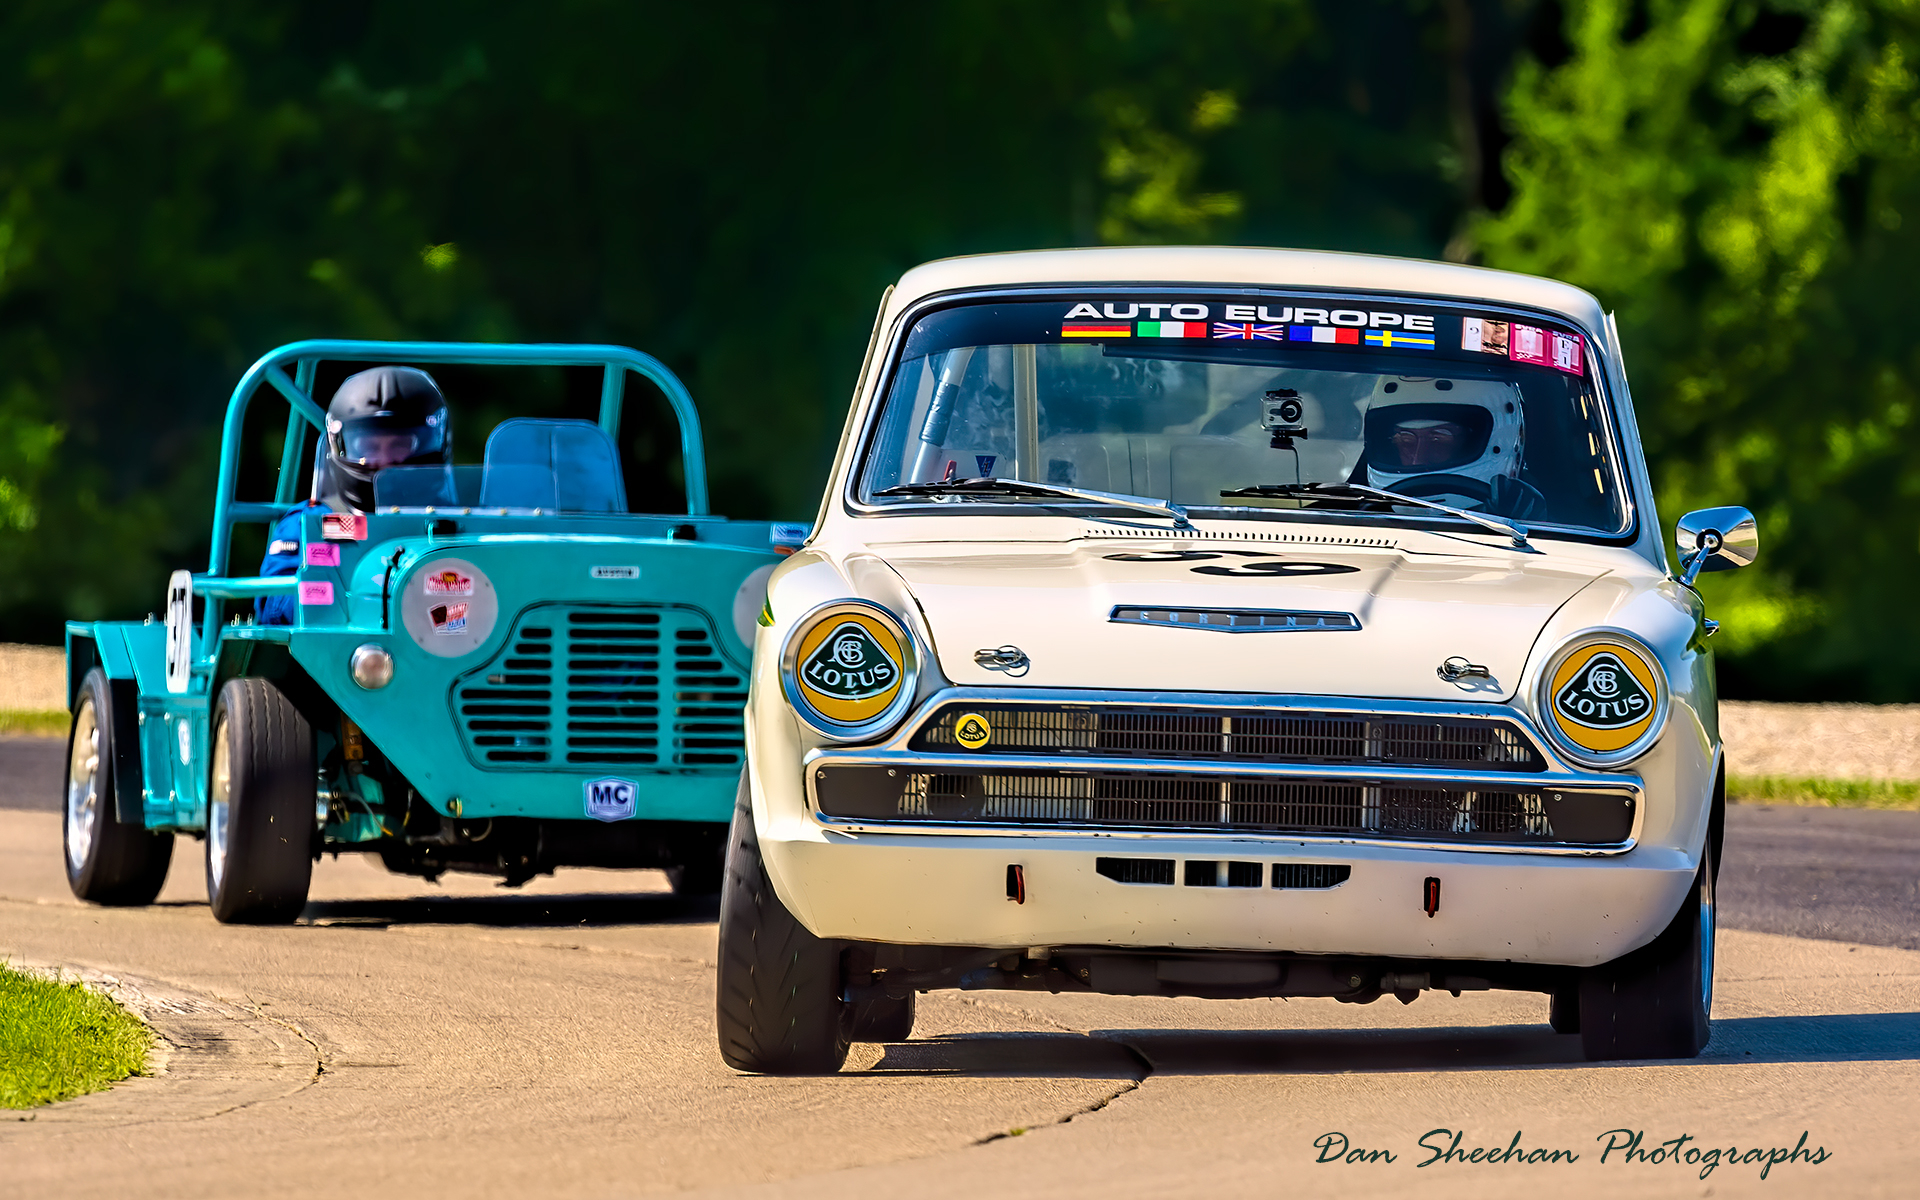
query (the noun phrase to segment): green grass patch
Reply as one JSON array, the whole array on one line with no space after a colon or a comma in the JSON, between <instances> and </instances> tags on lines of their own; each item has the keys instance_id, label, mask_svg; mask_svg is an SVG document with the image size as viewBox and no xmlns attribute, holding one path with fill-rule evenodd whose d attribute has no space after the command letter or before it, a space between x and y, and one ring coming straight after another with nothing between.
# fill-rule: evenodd
<instances>
[{"instance_id":1,"label":"green grass patch","mask_svg":"<svg viewBox=\"0 0 1920 1200\"><path fill-rule=\"evenodd\" d=\"M152 1035L141 1022L107 998L75 981L24 973L0 963L0 1108L28 1108L98 1091L127 1076L144 1073Z\"/></svg>"},{"instance_id":2,"label":"green grass patch","mask_svg":"<svg viewBox=\"0 0 1920 1200\"><path fill-rule=\"evenodd\" d=\"M1729 777L1727 786L1728 798L1734 802L1920 811L1920 782L1868 780L1838 780L1776 776L1733 776Z\"/></svg>"},{"instance_id":3,"label":"green grass patch","mask_svg":"<svg viewBox=\"0 0 1920 1200\"><path fill-rule=\"evenodd\" d=\"M0 735L63 737L69 732L70 715L62 710L26 710L0 709Z\"/></svg>"}]
</instances>

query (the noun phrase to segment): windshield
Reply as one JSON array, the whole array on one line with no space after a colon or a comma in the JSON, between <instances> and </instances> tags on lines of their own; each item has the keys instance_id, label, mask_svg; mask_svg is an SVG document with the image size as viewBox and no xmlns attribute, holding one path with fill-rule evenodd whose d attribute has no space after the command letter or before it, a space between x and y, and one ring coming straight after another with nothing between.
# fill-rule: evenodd
<instances>
[{"instance_id":1,"label":"windshield","mask_svg":"<svg viewBox=\"0 0 1920 1200\"><path fill-rule=\"evenodd\" d=\"M1234 513L1303 509L1454 520L1430 510L1337 493L1337 485L1356 484L1524 522L1616 535L1627 524L1614 445L1584 338L1570 327L1493 309L1465 313L1389 300L1161 294L970 304L921 316L904 341L860 478L860 500L877 505L1087 503L985 486L946 496L936 487L881 494L907 485L996 478L1147 497ZM1311 483L1336 489L1332 495L1297 495Z\"/></svg>"}]
</instances>

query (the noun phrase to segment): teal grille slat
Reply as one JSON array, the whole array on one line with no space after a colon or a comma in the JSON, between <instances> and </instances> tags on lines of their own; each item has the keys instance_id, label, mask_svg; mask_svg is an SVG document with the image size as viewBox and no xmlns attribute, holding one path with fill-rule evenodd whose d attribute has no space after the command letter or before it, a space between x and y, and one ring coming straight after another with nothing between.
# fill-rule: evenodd
<instances>
[{"instance_id":1,"label":"teal grille slat","mask_svg":"<svg viewBox=\"0 0 1920 1200\"><path fill-rule=\"evenodd\" d=\"M696 610L665 606L540 605L521 614L496 659L456 680L452 698L455 718L470 758L490 769L591 771L602 767L716 774L736 770L744 759L745 674L721 656L711 624Z\"/></svg>"}]
</instances>

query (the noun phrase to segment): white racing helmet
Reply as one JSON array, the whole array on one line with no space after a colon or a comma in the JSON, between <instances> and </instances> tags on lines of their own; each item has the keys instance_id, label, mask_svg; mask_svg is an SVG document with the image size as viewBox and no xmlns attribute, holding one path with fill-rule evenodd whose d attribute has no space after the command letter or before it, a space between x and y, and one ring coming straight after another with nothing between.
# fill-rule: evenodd
<instances>
[{"instance_id":1,"label":"white racing helmet","mask_svg":"<svg viewBox=\"0 0 1920 1200\"><path fill-rule=\"evenodd\" d=\"M1367 483L1378 488L1403 492L1419 476L1445 475L1475 480L1496 496L1512 487L1502 480L1518 480L1524 456L1524 407L1517 387L1502 381L1388 376L1377 381L1366 412L1364 430ZM1431 492L1432 499L1469 508L1483 507L1489 496L1458 493Z\"/></svg>"}]
</instances>

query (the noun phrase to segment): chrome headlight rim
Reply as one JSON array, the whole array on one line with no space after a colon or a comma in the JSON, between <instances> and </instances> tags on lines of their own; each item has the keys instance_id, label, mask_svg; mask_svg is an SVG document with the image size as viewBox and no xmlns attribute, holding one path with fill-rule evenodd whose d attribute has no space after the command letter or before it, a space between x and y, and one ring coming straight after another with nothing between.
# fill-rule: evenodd
<instances>
[{"instance_id":1,"label":"chrome headlight rim","mask_svg":"<svg viewBox=\"0 0 1920 1200\"><path fill-rule=\"evenodd\" d=\"M1578 765L1602 769L1623 767L1645 755L1659 741L1669 715L1671 691L1665 666L1649 644L1640 636L1619 627L1598 626L1583 629L1562 640L1545 658L1533 694L1536 721L1556 753ZM1619 644L1643 658L1649 667L1654 681L1653 716L1646 728L1629 743L1612 751L1596 751L1577 744L1562 730L1553 704L1554 677L1569 657L1595 644Z\"/></svg>"},{"instance_id":2,"label":"chrome headlight rim","mask_svg":"<svg viewBox=\"0 0 1920 1200\"><path fill-rule=\"evenodd\" d=\"M913 707L920 673L920 650L907 624L886 607L871 601L847 597L817 605L795 620L785 636L781 654L782 693L789 709L807 728L828 741L841 744L869 741L894 731ZM879 714L859 722L840 722L816 711L803 695L799 680L799 648L806 635L826 621L841 613L857 613L883 624L899 646L902 660L900 685L892 701Z\"/></svg>"},{"instance_id":3,"label":"chrome headlight rim","mask_svg":"<svg viewBox=\"0 0 1920 1200\"><path fill-rule=\"evenodd\" d=\"M356 647L350 654L348 672L351 679L361 688L369 691L383 689L393 681L395 666L392 654L386 647L376 642L367 642Z\"/></svg>"}]
</instances>

